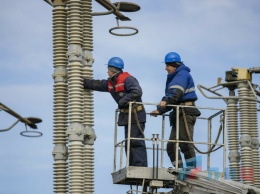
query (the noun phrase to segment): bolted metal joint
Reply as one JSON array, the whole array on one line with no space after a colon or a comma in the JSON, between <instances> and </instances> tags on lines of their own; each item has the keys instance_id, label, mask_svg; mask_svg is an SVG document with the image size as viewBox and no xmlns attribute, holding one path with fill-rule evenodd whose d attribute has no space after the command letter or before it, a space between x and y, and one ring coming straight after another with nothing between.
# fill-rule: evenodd
<instances>
[{"instance_id":1,"label":"bolted metal joint","mask_svg":"<svg viewBox=\"0 0 260 194\"><path fill-rule=\"evenodd\" d=\"M238 99L228 99L227 102L229 104L237 104L238 103ZM236 96L234 95L229 95L232 96Z\"/></svg>"},{"instance_id":2,"label":"bolted metal joint","mask_svg":"<svg viewBox=\"0 0 260 194\"><path fill-rule=\"evenodd\" d=\"M242 134L244 135L241 135L240 139L240 143L241 147L251 147L252 141L251 136L247 134Z\"/></svg>"},{"instance_id":3,"label":"bolted metal joint","mask_svg":"<svg viewBox=\"0 0 260 194\"><path fill-rule=\"evenodd\" d=\"M83 124L79 123L72 123L68 128L66 132L66 133L69 137L69 140L72 141L83 141L86 134L87 133L85 128Z\"/></svg>"},{"instance_id":4,"label":"bolted metal joint","mask_svg":"<svg viewBox=\"0 0 260 194\"><path fill-rule=\"evenodd\" d=\"M240 160L240 156L239 152L235 150L231 150L228 156L229 161L230 163L233 162L239 162Z\"/></svg>"},{"instance_id":5,"label":"bolted metal joint","mask_svg":"<svg viewBox=\"0 0 260 194\"><path fill-rule=\"evenodd\" d=\"M72 44L71 44L68 50L67 55L68 58L70 62L75 61L82 61L82 53L83 55L82 47L80 45Z\"/></svg>"},{"instance_id":6,"label":"bolted metal joint","mask_svg":"<svg viewBox=\"0 0 260 194\"><path fill-rule=\"evenodd\" d=\"M94 141L95 141L97 137L93 128L89 126L87 126L85 127L86 131L86 134L84 140L84 144L87 145L94 145Z\"/></svg>"},{"instance_id":7,"label":"bolted metal joint","mask_svg":"<svg viewBox=\"0 0 260 194\"><path fill-rule=\"evenodd\" d=\"M52 76L55 82L57 82L66 81L67 75L67 70L65 68L61 67L57 67L56 69L55 67L54 74L53 72Z\"/></svg>"},{"instance_id":8,"label":"bolted metal joint","mask_svg":"<svg viewBox=\"0 0 260 194\"><path fill-rule=\"evenodd\" d=\"M89 51L84 51L83 54L83 58L82 62L84 66L92 66L94 62L94 59L91 52Z\"/></svg>"},{"instance_id":9,"label":"bolted metal joint","mask_svg":"<svg viewBox=\"0 0 260 194\"><path fill-rule=\"evenodd\" d=\"M54 158L55 162L57 160L67 160L68 156L68 148L64 145L56 145L53 150L52 154Z\"/></svg>"},{"instance_id":10,"label":"bolted metal joint","mask_svg":"<svg viewBox=\"0 0 260 194\"><path fill-rule=\"evenodd\" d=\"M252 138L252 143L251 148L254 149L258 150L260 145L259 146L258 138Z\"/></svg>"}]
</instances>

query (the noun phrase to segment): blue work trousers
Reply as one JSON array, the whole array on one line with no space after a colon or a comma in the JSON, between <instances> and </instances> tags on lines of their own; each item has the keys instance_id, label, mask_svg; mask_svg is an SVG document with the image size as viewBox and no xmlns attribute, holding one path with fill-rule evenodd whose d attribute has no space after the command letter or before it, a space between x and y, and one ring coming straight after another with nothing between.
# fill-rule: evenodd
<instances>
[{"instance_id":1,"label":"blue work trousers","mask_svg":"<svg viewBox=\"0 0 260 194\"><path fill-rule=\"evenodd\" d=\"M144 140L132 140L134 139L130 140L130 151L129 162L129 166L140 166L147 167L147 154L145 142ZM143 138L142 134L138 128L138 127L136 123L132 123L131 125L131 129L130 136L134 138ZM128 125L126 125L125 128L125 137L127 140L128 134ZM145 123L140 123L141 128L144 133L145 126ZM125 148L126 154L127 152L127 147L128 141L126 141Z\"/></svg>"},{"instance_id":2,"label":"blue work trousers","mask_svg":"<svg viewBox=\"0 0 260 194\"><path fill-rule=\"evenodd\" d=\"M181 151L184 155L186 163L187 166L192 167L196 167L196 157L195 150L191 143L185 143L181 142L179 143L178 156L178 166L179 168L183 168L183 164L182 159L180 152ZM185 141L189 141L188 135L186 131L183 115L181 115L179 119L179 140ZM175 166L176 162L175 160L176 154L176 143L172 142L168 142L167 145L167 152L170 159L174 166ZM191 139L193 139L194 126L196 122L196 116L188 115L186 115L187 122L189 131L191 136ZM174 122L172 126L172 128L169 140L176 140L176 123Z\"/></svg>"}]
</instances>

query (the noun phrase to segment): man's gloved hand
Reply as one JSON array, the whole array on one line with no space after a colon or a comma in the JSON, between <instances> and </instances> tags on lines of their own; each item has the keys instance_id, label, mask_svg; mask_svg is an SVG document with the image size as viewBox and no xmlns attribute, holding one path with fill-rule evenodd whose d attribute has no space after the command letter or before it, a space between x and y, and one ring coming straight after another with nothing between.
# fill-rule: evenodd
<instances>
[{"instance_id":1,"label":"man's gloved hand","mask_svg":"<svg viewBox=\"0 0 260 194\"><path fill-rule=\"evenodd\" d=\"M157 105L163 108L165 108L167 103L165 102L167 101L159 101L161 102Z\"/></svg>"},{"instance_id":2,"label":"man's gloved hand","mask_svg":"<svg viewBox=\"0 0 260 194\"><path fill-rule=\"evenodd\" d=\"M127 108L127 105L129 104L125 103L126 102L122 99L120 99L118 103L118 106L120 109Z\"/></svg>"},{"instance_id":3,"label":"man's gloved hand","mask_svg":"<svg viewBox=\"0 0 260 194\"><path fill-rule=\"evenodd\" d=\"M118 104L118 108L121 109L127 108L124 106L122 106Z\"/></svg>"},{"instance_id":4,"label":"man's gloved hand","mask_svg":"<svg viewBox=\"0 0 260 194\"><path fill-rule=\"evenodd\" d=\"M158 117L156 116L160 115L160 112L157 110L152 110L154 111L150 112L150 116Z\"/></svg>"}]
</instances>

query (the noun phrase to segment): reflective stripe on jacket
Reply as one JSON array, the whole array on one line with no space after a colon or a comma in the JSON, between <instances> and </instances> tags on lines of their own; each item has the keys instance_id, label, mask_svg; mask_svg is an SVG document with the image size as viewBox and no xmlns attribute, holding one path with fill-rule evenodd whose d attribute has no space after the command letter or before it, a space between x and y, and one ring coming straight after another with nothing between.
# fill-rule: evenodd
<instances>
[{"instance_id":1,"label":"reflective stripe on jacket","mask_svg":"<svg viewBox=\"0 0 260 194\"><path fill-rule=\"evenodd\" d=\"M181 66L176 69L174 73L167 76L167 78L165 90L165 97L169 97L173 95L176 91L176 89L180 89L183 93L183 96L177 101L181 102L190 101L195 101L197 100L197 96L195 92L195 85L192 76L190 75L190 71L189 67L188 67L183 64Z\"/></svg>"},{"instance_id":2,"label":"reflective stripe on jacket","mask_svg":"<svg viewBox=\"0 0 260 194\"><path fill-rule=\"evenodd\" d=\"M129 73L125 72L122 73L117 77L116 82L114 88L115 86L115 92L119 92L124 91L125 81L128 76L132 76ZM113 90L113 85L111 81L109 79L108 84L108 92L112 92L110 91Z\"/></svg>"}]
</instances>

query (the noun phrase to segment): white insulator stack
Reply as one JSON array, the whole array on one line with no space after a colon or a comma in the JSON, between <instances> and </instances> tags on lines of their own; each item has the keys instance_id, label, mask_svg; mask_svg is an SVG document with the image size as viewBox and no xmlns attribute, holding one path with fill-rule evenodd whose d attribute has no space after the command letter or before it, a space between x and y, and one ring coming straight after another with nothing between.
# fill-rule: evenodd
<instances>
[{"instance_id":1,"label":"white insulator stack","mask_svg":"<svg viewBox=\"0 0 260 194\"><path fill-rule=\"evenodd\" d=\"M250 133L252 140L252 160L253 164L254 182L254 186L258 187L259 189L260 185L260 170L259 151L259 145L258 136L259 138L258 131L257 112L257 105L256 101L250 101L249 104L250 125ZM255 97L252 91L249 94L250 98L255 98Z\"/></svg>"},{"instance_id":2,"label":"white insulator stack","mask_svg":"<svg viewBox=\"0 0 260 194\"><path fill-rule=\"evenodd\" d=\"M94 124L94 111L93 92L89 90L84 90L84 115L83 122L85 129L86 127L87 132L86 136L84 140L84 193L91 194L89 193L94 193L94 150L93 145L96 138L95 133L93 128ZM83 12L83 46L82 44L83 52L83 77L91 79L93 78L93 71L92 67L94 60L92 56L93 46L92 11L92 0L83 0L82 4Z\"/></svg>"},{"instance_id":3,"label":"white insulator stack","mask_svg":"<svg viewBox=\"0 0 260 194\"><path fill-rule=\"evenodd\" d=\"M92 0L83 0L83 50L92 51L93 51L93 29L92 12Z\"/></svg>"},{"instance_id":4,"label":"white insulator stack","mask_svg":"<svg viewBox=\"0 0 260 194\"><path fill-rule=\"evenodd\" d=\"M85 91L84 94L84 124L85 126L89 126L93 127L94 123L93 119L94 115L94 110L93 103L94 105L93 98L93 92L91 91ZM85 78L91 78L92 76L92 72L89 68L85 67L84 68L84 72ZM91 76L90 74L91 72Z\"/></svg>"},{"instance_id":5,"label":"white insulator stack","mask_svg":"<svg viewBox=\"0 0 260 194\"><path fill-rule=\"evenodd\" d=\"M83 76L82 53L82 41L83 43L82 34L82 0L67 0L68 10L68 36L69 48L67 54L69 58L68 71L68 108L69 118L70 124L68 128L67 133L69 136L70 145L69 143L69 194L79 194L84 193L84 166L83 168L84 160L83 142L86 132L83 123Z\"/></svg>"},{"instance_id":6,"label":"white insulator stack","mask_svg":"<svg viewBox=\"0 0 260 194\"><path fill-rule=\"evenodd\" d=\"M68 9L68 15L69 29L68 27L69 43L70 45L74 44L80 46L82 46L83 41L82 34L83 36L82 25L82 1L80 0L69 0L67 1ZM77 53L80 54L82 53Z\"/></svg>"},{"instance_id":7,"label":"white insulator stack","mask_svg":"<svg viewBox=\"0 0 260 194\"><path fill-rule=\"evenodd\" d=\"M83 66L84 64L83 73L83 77L86 78L92 79L93 77L93 71L92 67L94 60L92 56L93 46L93 42L92 17L91 12L92 14L92 0L83 0L83 47L82 45L83 51ZM93 100L93 92L88 90L89 91L85 90L84 93L84 125L88 126L93 127L94 123L94 116L93 111L94 113Z\"/></svg>"},{"instance_id":8,"label":"white insulator stack","mask_svg":"<svg viewBox=\"0 0 260 194\"><path fill-rule=\"evenodd\" d=\"M54 193L58 193L62 194L67 193L68 189L67 182L67 159L68 153L66 145L67 141L66 131L67 127L67 75L66 68L68 63L66 54L67 50L67 20L66 5L58 1L54 1L53 18L53 63L54 71L53 76L54 80L53 95L54 93L53 102L53 124L54 144L55 146L53 151L54 163L53 167L54 169L54 179L53 177L54 185Z\"/></svg>"},{"instance_id":9,"label":"white insulator stack","mask_svg":"<svg viewBox=\"0 0 260 194\"><path fill-rule=\"evenodd\" d=\"M68 75L69 87L68 85L69 93L69 118L71 123L75 122L76 123L83 123L83 106L82 108L83 102L83 91L82 64L78 62L72 62L69 64Z\"/></svg>"},{"instance_id":10,"label":"white insulator stack","mask_svg":"<svg viewBox=\"0 0 260 194\"><path fill-rule=\"evenodd\" d=\"M84 183L83 176L83 146L82 142L78 141L73 141L70 143L69 150L69 166L70 164L69 171L70 169L69 176L70 174L69 181L69 190L71 194L73 194L84 193L84 189L83 187Z\"/></svg>"},{"instance_id":11,"label":"white insulator stack","mask_svg":"<svg viewBox=\"0 0 260 194\"><path fill-rule=\"evenodd\" d=\"M92 145L88 145L88 144L84 146L84 193L88 194L93 193L94 193L94 149Z\"/></svg>"},{"instance_id":12,"label":"white insulator stack","mask_svg":"<svg viewBox=\"0 0 260 194\"><path fill-rule=\"evenodd\" d=\"M240 181L240 163L239 165L240 160L239 147L238 128L238 115L237 100L231 99L229 99L227 103L227 123L228 131L227 129L228 135L228 147L230 152L228 157L229 159L229 165L230 179L234 180L235 181Z\"/></svg>"},{"instance_id":13,"label":"white insulator stack","mask_svg":"<svg viewBox=\"0 0 260 194\"><path fill-rule=\"evenodd\" d=\"M254 182L252 156L251 140L250 131L250 122L249 105L248 101L249 95L248 97L249 90L248 85L244 83L240 83L238 84L239 92L239 97L243 98L244 99L240 99L240 132L241 160L241 178L242 182L246 184L253 185Z\"/></svg>"}]
</instances>

